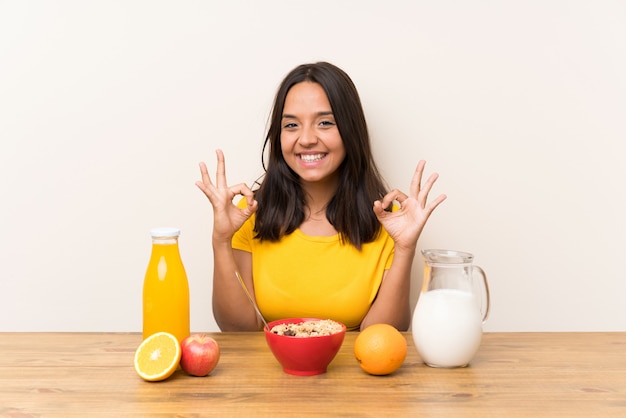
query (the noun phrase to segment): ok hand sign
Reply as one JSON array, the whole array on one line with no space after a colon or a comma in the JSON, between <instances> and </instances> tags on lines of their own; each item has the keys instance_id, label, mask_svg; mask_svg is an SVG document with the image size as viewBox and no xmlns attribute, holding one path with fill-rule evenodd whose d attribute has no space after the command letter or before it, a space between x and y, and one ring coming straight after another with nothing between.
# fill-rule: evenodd
<instances>
[{"instance_id":1,"label":"ok hand sign","mask_svg":"<svg viewBox=\"0 0 626 418\"><path fill-rule=\"evenodd\" d=\"M202 181L197 181L196 184L204 193L210 201L213 207L214 215L213 240L230 242L234 234L243 224L257 209L257 202L251 189L244 183L229 187L226 182L224 153L220 150L216 150L217 160L216 185L212 182L205 163L201 161L200 166ZM233 200L236 195L243 195L247 200L247 207L241 209L234 204Z\"/></svg>"}]
</instances>

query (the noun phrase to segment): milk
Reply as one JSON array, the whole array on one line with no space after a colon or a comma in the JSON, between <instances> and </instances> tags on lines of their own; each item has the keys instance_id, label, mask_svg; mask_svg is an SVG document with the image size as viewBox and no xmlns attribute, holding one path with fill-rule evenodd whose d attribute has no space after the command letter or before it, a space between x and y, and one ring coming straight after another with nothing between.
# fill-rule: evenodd
<instances>
[{"instance_id":1,"label":"milk","mask_svg":"<svg viewBox=\"0 0 626 418\"><path fill-rule=\"evenodd\" d=\"M435 367L463 367L467 365L478 350L482 334L482 317L473 293L452 289L435 289L421 294L413 316L412 328L414 341L421 358L427 365Z\"/></svg>"}]
</instances>

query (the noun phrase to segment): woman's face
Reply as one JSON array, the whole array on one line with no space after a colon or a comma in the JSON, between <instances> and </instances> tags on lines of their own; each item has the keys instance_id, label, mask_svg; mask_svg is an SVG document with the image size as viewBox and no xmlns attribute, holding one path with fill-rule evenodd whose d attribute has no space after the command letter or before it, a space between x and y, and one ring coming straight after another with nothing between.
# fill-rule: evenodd
<instances>
[{"instance_id":1,"label":"woman's face","mask_svg":"<svg viewBox=\"0 0 626 418\"><path fill-rule=\"evenodd\" d=\"M342 139L339 133L331 107L325 92L320 84L312 82L300 82L291 88L286 97L282 116L281 143L281 148L284 159L290 168L299 175L303 184L312 183L328 182L331 186L336 186L338 175L338 168L345 158L346 154Z\"/></svg>"}]
</instances>

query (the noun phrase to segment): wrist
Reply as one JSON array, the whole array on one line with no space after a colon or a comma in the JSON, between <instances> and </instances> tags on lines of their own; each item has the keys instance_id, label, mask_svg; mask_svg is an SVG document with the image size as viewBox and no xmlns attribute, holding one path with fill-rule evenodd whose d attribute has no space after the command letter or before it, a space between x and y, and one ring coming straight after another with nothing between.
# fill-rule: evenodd
<instances>
[{"instance_id":1,"label":"wrist","mask_svg":"<svg viewBox=\"0 0 626 418\"><path fill-rule=\"evenodd\" d=\"M214 249L231 249L232 247L232 238L224 239L226 238L217 237L213 237L212 240L212 245Z\"/></svg>"},{"instance_id":2,"label":"wrist","mask_svg":"<svg viewBox=\"0 0 626 418\"><path fill-rule=\"evenodd\" d=\"M396 245L394 251L394 258L397 257L407 257L413 259L416 253L416 246L409 247L405 247Z\"/></svg>"}]
</instances>

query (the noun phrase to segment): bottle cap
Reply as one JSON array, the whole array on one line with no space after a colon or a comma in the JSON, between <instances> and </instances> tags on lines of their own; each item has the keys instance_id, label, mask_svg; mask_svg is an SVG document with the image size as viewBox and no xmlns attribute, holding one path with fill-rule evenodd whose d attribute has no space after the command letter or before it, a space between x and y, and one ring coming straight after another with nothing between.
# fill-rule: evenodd
<instances>
[{"instance_id":1,"label":"bottle cap","mask_svg":"<svg viewBox=\"0 0 626 418\"><path fill-rule=\"evenodd\" d=\"M154 228L150 230L150 233L152 237L178 237L180 234L180 229L176 228L166 227L162 227L158 228Z\"/></svg>"}]
</instances>

